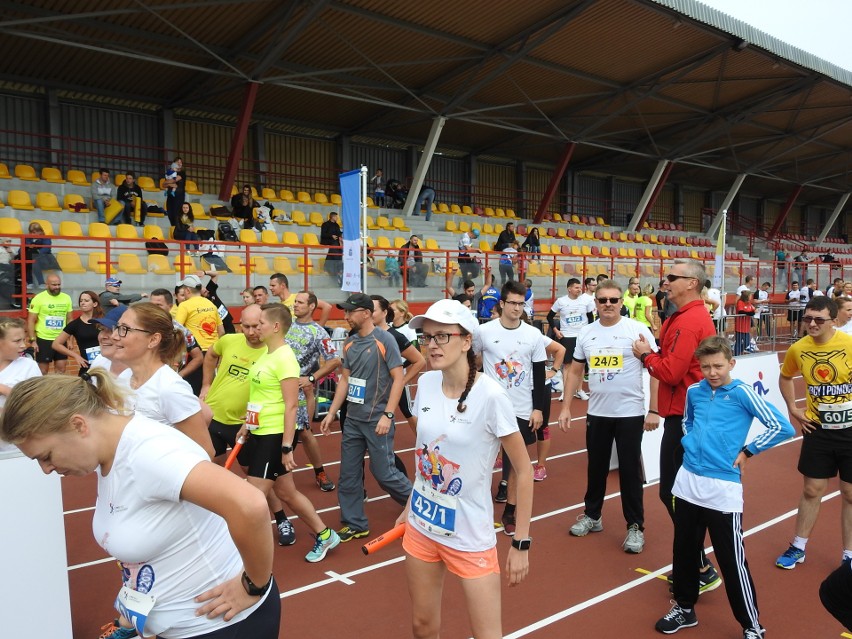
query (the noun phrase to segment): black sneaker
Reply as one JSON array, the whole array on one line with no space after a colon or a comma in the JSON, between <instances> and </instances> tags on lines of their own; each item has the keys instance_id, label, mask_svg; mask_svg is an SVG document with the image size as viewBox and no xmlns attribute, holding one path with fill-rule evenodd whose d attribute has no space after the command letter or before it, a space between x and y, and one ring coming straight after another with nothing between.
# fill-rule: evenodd
<instances>
[{"instance_id":1,"label":"black sneaker","mask_svg":"<svg viewBox=\"0 0 852 639\"><path fill-rule=\"evenodd\" d=\"M506 503L508 499L508 486L507 481L500 481L497 492L495 498L495 502L500 503Z\"/></svg>"},{"instance_id":2,"label":"black sneaker","mask_svg":"<svg viewBox=\"0 0 852 639\"><path fill-rule=\"evenodd\" d=\"M501 518L501 523L503 527L504 533L509 536L515 536L516 524L515 517L514 513L510 515L504 512Z\"/></svg>"},{"instance_id":3,"label":"black sneaker","mask_svg":"<svg viewBox=\"0 0 852 639\"><path fill-rule=\"evenodd\" d=\"M341 543L345 543L353 539L363 538L369 536L370 532L369 530L355 530L348 526L345 526L337 532Z\"/></svg>"},{"instance_id":4,"label":"black sneaker","mask_svg":"<svg viewBox=\"0 0 852 639\"><path fill-rule=\"evenodd\" d=\"M335 485L327 476L324 470L316 474L316 483L320 490L324 492L329 492L335 490Z\"/></svg>"},{"instance_id":5,"label":"black sneaker","mask_svg":"<svg viewBox=\"0 0 852 639\"><path fill-rule=\"evenodd\" d=\"M765 629L761 627L757 628L758 629L752 628L744 629L743 635L743 639L763 639L765 633Z\"/></svg>"},{"instance_id":6,"label":"black sneaker","mask_svg":"<svg viewBox=\"0 0 852 639\"><path fill-rule=\"evenodd\" d=\"M655 624L655 629L660 632L666 634L672 634L684 628L693 627L698 624L694 609L687 612L676 603L674 603L670 611Z\"/></svg>"},{"instance_id":7,"label":"black sneaker","mask_svg":"<svg viewBox=\"0 0 852 639\"><path fill-rule=\"evenodd\" d=\"M699 573L699 595L716 589L723 583L715 568L709 561L707 570Z\"/></svg>"},{"instance_id":8,"label":"black sneaker","mask_svg":"<svg viewBox=\"0 0 852 639\"><path fill-rule=\"evenodd\" d=\"M294 544L296 539L294 528L289 520L285 518L284 520L277 525L278 531L278 543L282 546L289 546Z\"/></svg>"}]
</instances>

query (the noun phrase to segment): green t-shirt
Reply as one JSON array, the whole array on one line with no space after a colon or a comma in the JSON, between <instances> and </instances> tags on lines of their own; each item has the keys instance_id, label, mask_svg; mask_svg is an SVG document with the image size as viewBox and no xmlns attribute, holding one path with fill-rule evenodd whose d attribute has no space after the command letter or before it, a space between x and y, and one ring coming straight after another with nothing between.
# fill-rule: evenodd
<instances>
[{"instance_id":1,"label":"green t-shirt","mask_svg":"<svg viewBox=\"0 0 852 639\"><path fill-rule=\"evenodd\" d=\"M653 303L650 297L646 296L639 296L635 301L632 317L650 328L651 324L646 317L645 309L652 306Z\"/></svg>"},{"instance_id":2,"label":"green t-shirt","mask_svg":"<svg viewBox=\"0 0 852 639\"><path fill-rule=\"evenodd\" d=\"M214 419L222 424L240 425L244 422L249 395L248 375L251 368L267 350L265 344L258 348L252 348L242 334L229 334L218 339L211 348L220 359L216 376L210 388L206 402L212 410Z\"/></svg>"},{"instance_id":3,"label":"green t-shirt","mask_svg":"<svg viewBox=\"0 0 852 639\"><path fill-rule=\"evenodd\" d=\"M284 433L284 422L285 404L281 387L281 381L291 378L298 378L300 374L299 364L290 346L285 344L273 352L262 354L251 368L249 374L249 403L261 405L258 420L259 427L252 432L256 435L264 435L280 433Z\"/></svg>"},{"instance_id":4,"label":"green t-shirt","mask_svg":"<svg viewBox=\"0 0 852 639\"><path fill-rule=\"evenodd\" d=\"M57 296L51 295L49 291L43 291L35 296L30 303L29 312L38 315L35 327L36 336L41 339L51 341L55 340L67 325L68 314L73 310L73 303L69 295L60 292Z\"/></svg>"}]
</instances>

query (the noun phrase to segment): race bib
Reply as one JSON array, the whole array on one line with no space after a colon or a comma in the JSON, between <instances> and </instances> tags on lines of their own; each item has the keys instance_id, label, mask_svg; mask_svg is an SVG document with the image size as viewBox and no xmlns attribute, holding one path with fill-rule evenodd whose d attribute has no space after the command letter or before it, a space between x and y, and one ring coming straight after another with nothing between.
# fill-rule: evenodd
<instances>
[{"instance_id":1,"label":"race bib","mask_svg":"<svg viewBox=\"0 0 852 639\"><path fill-rule=\"evenodd\" d=\"M571 325L579 324L583 322L583 317L585 316L579 315L568 315L564 320L566 324Z\"/></svg>"},{"instance_id":2,"label":"race bib","mask_svg":"<svg viewBox=\"0 0 852 639\"><path fill-rule=\"evenodd\" d=\"M124 586L119 592L115 604L116 610L126 619L131 623L140 637L144 636L143 630L148 617L154 605L156 598L148 594L144 594Z\"/></svg>"},{"instance_id":3,"label":"race bib","mask_svg":"<svg viewBox=\"0 0 852 639\"><path fill-rule=\"evenodd\" d=\"M838 404L819 404L818 409L820 417L820 421L823 429L828 429L837 430L852 427L852 401Z\"/></svg>"},{"instance_id":4,"label":"race bib","mask_svg":"<svg viewBox=\"0 0 852 639\"><path fill-rule=\"evenodd\" d=\"M218 310L218 314L220 318L224 321L227 316L229 311L228 310L226 306L222 305L220 305L217 310Z\"/></svg>"},{"instance_id":5,"label":"race bib","mask_svg":"<svg viewBox=\"0 0 852 639\"><path fill-rule=\"evenodd\" d=\"M602 348L593 350L588 360L589 369L596 372L620 372L623 368L623 354L621 349L615 348Z\"/></svg>"},{"instance_id":6,"label":"race bib","mask_svg":"<svg viewBox=\"0 0 852 639\"><path fill-rule=\"evenodd\" d=\"M84 356L86 360L90 363L94 361L100 354L100 346L96 346L94 347L90 347L85 349Z\"/></svg>"},{"instance_id":7,"label":"race bib","mask_svg":"<svg viewBox=\"0 0 852 639\"><path fill-rule=\"evenodd\" d=\"M50 329L61 330L65 327L66 316L47 316L45 322L45 327Z\"/></svg>"},{"instance_id":8,"label":"race bib","mask_svg":"<svg viewBox=\"0 0 852 639\"><path fill-rule=\"evenodd\" d=\"M366 381L365 379L350 377L349 381L347 397L347 401L357 404L364 404L366 389Z\"/></svg>"},{"instance_id":9,"label":"race bib","mask_svg":"<svg viewBox=\"0 0 852 639\"><path fill-rule=\"evenodd\" d=\"M249 402L247 405L246 419L245 424L247 429L250 431L256 430L260 426L259 421L259 415L262 409L262 404Z\"/></svg>"},{"instance_id":10,"label":"race bib","mask_svg":"<svg viewBox=\"0 0 852 639\"><path fill-rule=\"evenodd\" d=\"M423 478L418 478L416 486L413 490L411 501L411 511L414 515L416 523L421 527L430 532L448 537L456 536L455 527L456 512L458 500L456 496L439 493L427 485Z\"/></svg>"}]
</instances>

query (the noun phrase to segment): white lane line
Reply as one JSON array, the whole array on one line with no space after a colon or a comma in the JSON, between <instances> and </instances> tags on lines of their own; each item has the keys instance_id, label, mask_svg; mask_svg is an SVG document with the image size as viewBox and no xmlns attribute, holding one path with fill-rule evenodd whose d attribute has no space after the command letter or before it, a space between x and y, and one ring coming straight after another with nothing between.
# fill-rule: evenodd
<instances>
[{"instance_id":1,"label":"white lane line","mask_svg":"<svg viewBox=\"0 0 852 639\"><path fill-rule=\"evenodd\" d=\"M333 571L327 571L325 574L337 581L339 581L347 585L354 585L355 583L354 581L340 574Z\"/></svg>"},{"instance_id":2,"label":"white lane line","mask_svg":"<svg viewBox=\"0 0 852 639\"><path fill-rule=\"evenodd\" d=\"M88 567L105 563L113 561L118 561L113 557L108 557L89 562L78 564L73 565L68 567L68 571L70 571Z\"/></svg>"}]
</instances>

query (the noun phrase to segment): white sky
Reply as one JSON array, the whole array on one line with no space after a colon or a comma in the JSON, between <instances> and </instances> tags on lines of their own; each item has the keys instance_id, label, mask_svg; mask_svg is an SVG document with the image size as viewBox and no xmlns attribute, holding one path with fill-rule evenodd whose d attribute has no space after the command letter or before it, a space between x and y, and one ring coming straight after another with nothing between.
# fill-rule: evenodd
<instances>
[{"instance_id":1,"label":"white sky","mask_svg":"<svg viewBox=\"0 0 852 639\"><path fill-rule=\"evenodd\" d=\"M846 69L852 71L852 47L848 39L848 31L852 21L852 1L848 0L698 0L703 3L730 15L766 33Z\"/></svg>"}]
</instances>

